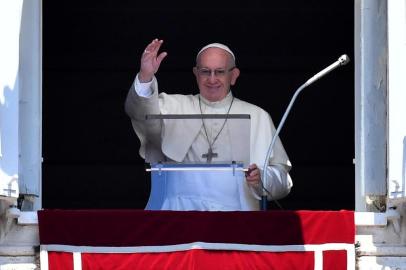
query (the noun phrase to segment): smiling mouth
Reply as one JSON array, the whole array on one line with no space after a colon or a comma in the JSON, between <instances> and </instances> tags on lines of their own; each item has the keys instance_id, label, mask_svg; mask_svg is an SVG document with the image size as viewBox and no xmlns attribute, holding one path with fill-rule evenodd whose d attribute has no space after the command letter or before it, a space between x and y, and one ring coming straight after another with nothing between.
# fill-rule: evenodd
<instances>
[{"instance_id":1,"label":"smiling mouth","mask_svg":"<svg viewBox=\"0 0 406 270\"><path fill-rule=\"evenodd\" d=\"M218 90L222 87L220 86L216 86L212 85L214 86L206 86L207 89L212 90Z\"/></svg>"}]
</instances>

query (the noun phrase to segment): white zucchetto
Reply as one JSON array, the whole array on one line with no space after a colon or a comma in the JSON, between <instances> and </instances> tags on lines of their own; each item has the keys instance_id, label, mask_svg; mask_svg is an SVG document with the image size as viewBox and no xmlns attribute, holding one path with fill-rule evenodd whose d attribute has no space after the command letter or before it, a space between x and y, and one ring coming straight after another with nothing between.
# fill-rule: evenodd
<instances>
[{"instance_id":1,"label":"white zucchetto","mask_svg":"<svg viewBox=\"0 0 406 270\"><path fill-rule=\"evenodd\" d=\"M223 44L219 43L212 43L203 47L198 53L196 57L196 60L203 51L209 48L219 48L224 50L231 54L235 62L235 56L234 54L229 47Z\"/></svg>"}]
</instances>

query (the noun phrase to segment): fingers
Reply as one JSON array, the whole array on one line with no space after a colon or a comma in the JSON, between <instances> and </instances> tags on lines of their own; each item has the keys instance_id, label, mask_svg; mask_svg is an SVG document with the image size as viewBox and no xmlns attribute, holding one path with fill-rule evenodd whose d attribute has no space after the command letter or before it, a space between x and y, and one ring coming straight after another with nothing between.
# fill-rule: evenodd
<instances>
[{"instance_id":1,"label":"fingers","mask_svg":"<svg viewBox=\"0 0 406 270\"><path fill-rule=\"evenodd\" d=\"M158 55L157 60L158 64L160 64L163 59L167 56L167 53L166 52L162 52L162 53Z\"/></svg>"},{"instance_id":2,"label":"fingers","mask_svg":"<svg viewBox=\"0 0 406 270\"><path fill-rule=\"evenodd\" d=\"M256 164L252 164L248 167L248 171L246 173L246 180L249 185L255 187L259 187L260 185L260 173L259 169Z\"/></svg>"},{"instance_id":3,"label":"fingers","mask_svg":"<svg viewBox=\"0 0 406 270\"><path fill-rule=\"evenodd\" d=\"M253 181L253 182L261 180L260 179L260 174L258 169L255 169L253 170L248 174L246 178L249 182Z\"/></svg>"},{"instance_id":4,"label":"fingers","mask_svg":"<svg viewBox=\"0 0 406 270\"><path fill-rule=\"evenodd\" d=\"M139 77L140 82L150 82L153 77L153 76L158 70L160 66L162 60L167 56L167 52L163 52L158 55L159 50L163 42L163 40L154 39L152 42L148 44L143 53L141 58L140 65Z\"/></svg>"},{"instance_id":5,"label":"fingers","mask_svg":"<svg viewBox=\"0 0 406 270\"><path fill-rule=\"evenodd\" d=\"M143 55L157 55L158 52L163 42L163 40L154 39L150 44L148 44L144 51Z\"/></svg>"},{"instance_id":6,"label":"fingers","mask_svg":"<svg viewBox=\"0 0 406 270\"><path fill-rule=\"evenodd\" d=\"M163 52L158 55L159 50L163 42L163 40L154 39L150 44L148 44L143 53L141 58L141 62L146 63L150 62L153 66L160 65L161 61L167 56L167 52Z\"/></svg>"},{"instance_id":7,"label":"fingers","mask_svg":"<svg viewBox=\"0 0 406 270\"><path fill-rule=\"evenodd\" d=\"M248 171L244 174L246 174L246 177L250 176L253 171L259 168L257 166L256 164L251 164L250 166L249 164Z\"/></svg>"}]
</instances>

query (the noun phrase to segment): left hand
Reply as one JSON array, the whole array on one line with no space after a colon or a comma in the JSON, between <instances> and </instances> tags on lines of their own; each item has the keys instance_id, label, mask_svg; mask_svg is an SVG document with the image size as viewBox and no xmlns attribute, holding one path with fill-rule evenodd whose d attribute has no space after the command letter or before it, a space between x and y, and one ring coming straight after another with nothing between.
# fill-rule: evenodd
<instances>
[{"instance_id":1,"label":"left hand","mask_svg":"<svg viewBox=\"0 0 406 270\"><path fill-rule=\"evenodd\" d=\"M246 173L246 180L248 184L249 185L255 188L258 188L260 185L261 178L260 173L260 171L256 164L251 164L250 166L249 164L248 170Z\"/></svg>"}]
</instances>

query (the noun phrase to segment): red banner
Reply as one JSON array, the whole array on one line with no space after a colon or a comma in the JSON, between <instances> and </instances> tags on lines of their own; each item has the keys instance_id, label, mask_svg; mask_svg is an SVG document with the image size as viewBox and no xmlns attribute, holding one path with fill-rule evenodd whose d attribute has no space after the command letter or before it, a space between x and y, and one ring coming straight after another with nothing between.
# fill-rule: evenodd
<instances>
[{"instance_id":1,"label":"red banner","mask_svg":"<svg viewBox=\"0 0 406 270\"><path fill-rule=\"evenodd\" d=\"M44 210L38 212L41 249L41 269L57 270L62 269L225 269L355 269L355 259L354 240L355 234L354 213L349 211L279 211L257 212L221 212L114 210Z\"/></svg>"}]
</instances>

